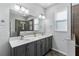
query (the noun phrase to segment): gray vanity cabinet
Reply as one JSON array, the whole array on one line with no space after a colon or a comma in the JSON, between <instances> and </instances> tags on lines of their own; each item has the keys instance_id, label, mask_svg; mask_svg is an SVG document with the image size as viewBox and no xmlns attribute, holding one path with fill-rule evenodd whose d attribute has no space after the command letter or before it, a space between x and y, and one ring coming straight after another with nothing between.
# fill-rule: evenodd
<instances>
[{"instance_id":1,"label":"gray vanity cabinet","mask_svg":"<svg viewBox=\"0 0 79 59\"><path fill-rule=\"evenodd\" d=\"M41 41L40 40L36 42L36 54L37 56L41 56L41 50L42 52L41 47Z\"/></svg>"},{"instance_id":2,"label":"gray vanity cabinet","mask_svg":"<svg viewBox=\"0 0 79 59\"><path fill-rule=\"evenodd\" d=\"M35 54L35 43L33 42L26 45L26 56L34 56Z\"/></svg>"},{"instance_id":3,"label":"gray vanity cabinet","mask_svg":"<svg viewBox=\"0 0 79 59\"><path fill-rule=\"evenodd\" d=\"M19 46L12 48L11 49L11 55L16 56L42 56L46 54L44 53L47 53L52 47L52 36L45 38L32 42L30 42L30 43Z\"/></svg>"},{"instance_id":4,"label":"gray vanity cabinet","mask_svg":"<svg viewBox=\"0 0 79 59\"><path fill-rule=\"evenodd\" d=\"M13 50L14 53L11 55L18 56L25 56L25 45L20 45L22 46L15 47Z\"/></svg>"}]
</instances>

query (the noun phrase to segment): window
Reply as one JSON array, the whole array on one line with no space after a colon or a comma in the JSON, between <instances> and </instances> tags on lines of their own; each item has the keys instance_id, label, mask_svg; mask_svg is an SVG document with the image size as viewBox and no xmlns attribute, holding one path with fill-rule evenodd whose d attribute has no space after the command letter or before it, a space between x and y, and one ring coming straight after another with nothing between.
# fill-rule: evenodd
<instances>
[{"instance_id":1,"label":"window","mask_svg":"<svg viewBox=\"0 0 79 59\"><path fill-rule=\"evenodd\" d=\"M39 30L39 19L34 19L34 30Z\"/></svg>"},{"instance_id":2,"label":"window","mask_svg":"<svg viewBox=\"0 0 79 59\"><path fill-rule=\"evenodd\" d=\"M67 9L66 9L64 10L63 10L59 12L57 12L55 17L56 25L56 31L67 31Z\"/></svg>"}]
</instances>

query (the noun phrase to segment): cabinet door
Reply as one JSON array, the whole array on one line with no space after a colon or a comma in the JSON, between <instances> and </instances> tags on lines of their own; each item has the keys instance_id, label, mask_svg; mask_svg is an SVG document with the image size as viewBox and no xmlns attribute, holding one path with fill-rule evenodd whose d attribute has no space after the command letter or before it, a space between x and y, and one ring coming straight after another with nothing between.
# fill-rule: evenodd
<instances>
[{"instance_id":1,"label":"cabinet door","mask_svg":"<svg viewBox=\"0 0 79 59\"><path fill-rule=\"evenodd\" d=\"M23 45L21 46L15 47L14 50L14 55L17 56L25 56L25 45Z\"/></svg>"},{"instance_id":2,"label":"cabinet door","mask_svg":"<svg viewBox=\"0 0 79 59\"><path fill-rule=\"evenodd\" d=\"M35 46L34 42L27 44L26 49L26 56L34 56L35 54Z\"/></svg>"},{"instance_id":3,"label":"cabinet door","mask_svg":"<svg viewBox=\"0 0 79 59\"><path fill-rule=\"evenodd\" d=\"M50 50L52 47L52 36L50 36L50 38L49 36L47 40L48 42L48 48L46 49Z\"/></svg>"},{"instance_id":4,"label":"cabinet door","mask_svg":"<svg viewBox=\"0 0 79 59\"><path fill-rule=\"evenodd\" d=\"M41 50L42 48L41 52L43 53L40 54L44 55L45 53L45 39L42 39L41 42L42 46Z\"/></svg>"},{"instance_id":5,"label":"cabinet door","mask_svg":"<svg viewBox=\"0 0 79 59\"><path fill-rule=\"evenodd\" d=\"M48 44L48 39L47 37L45 43L46 41L45 45L46 45L45 51L48 52L49 49Z\"/></svg>"},{"instance_id":6,"label":"cabinet door","mask_svg":"<svg viewBox=\"0 0 79 59\"><path fill-rule=\"evenodd\" d=\"M52 37L53 36L49 37L49 49L53 48L52 47Z\"/></svg>"},{"instance_id":7,"label":"cabinet door","mask_svg":"<svg viewBox=\"0 0 79 59\"><path fill-rule=\"evenodd\" d=\"M36 47L36 53L37 51L36 55L38 56L41 56L41 41L37 41L36 44L37 42Z\"/></svg>"}]
</instances>

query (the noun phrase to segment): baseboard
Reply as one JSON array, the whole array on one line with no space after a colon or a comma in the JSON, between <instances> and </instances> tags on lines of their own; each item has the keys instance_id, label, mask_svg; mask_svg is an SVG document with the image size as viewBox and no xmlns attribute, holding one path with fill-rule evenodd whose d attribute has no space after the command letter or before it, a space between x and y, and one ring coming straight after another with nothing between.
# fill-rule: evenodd
<instances>
[{"instance_id":1,"label":"baseboard","mask_svg":"<svg viewBox=\"0 0 79 59\"><path fill-rule=\"evenodd\" d=\"M67 56L67 53L65 53L61 51L54 48L51 49L54 50L66 56Z\"/></svg>"}]
</instances>

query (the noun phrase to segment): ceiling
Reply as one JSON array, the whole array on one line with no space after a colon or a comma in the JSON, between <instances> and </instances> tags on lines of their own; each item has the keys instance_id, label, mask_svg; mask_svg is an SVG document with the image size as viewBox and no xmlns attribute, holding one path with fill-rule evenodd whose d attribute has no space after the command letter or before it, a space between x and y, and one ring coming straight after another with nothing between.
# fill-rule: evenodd
<instances>
[{"instance_id":1,"label":"ceiling","mask_svg":"<svg viewBox=\"0 0 79 59\"><path fill-rule=\"evenodd\" d=\"M57 3L24 3L20 5L23 5L28 7L30 5L38 5L44 8L48 8L56 4Z\"/></svg>"},{"instance_id":2,"label":"ceiling","mask_svg":"<svg viewBox=\"0 0 79 59\"><path fill-rule=\"evenodd\" d=\"M41 7L46 8L47 8L56 4L57 3L38 3Z\"/></svg>"}]
</instances>

